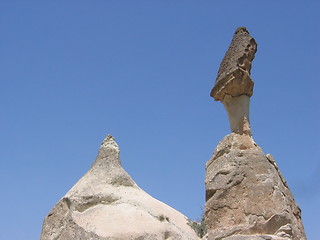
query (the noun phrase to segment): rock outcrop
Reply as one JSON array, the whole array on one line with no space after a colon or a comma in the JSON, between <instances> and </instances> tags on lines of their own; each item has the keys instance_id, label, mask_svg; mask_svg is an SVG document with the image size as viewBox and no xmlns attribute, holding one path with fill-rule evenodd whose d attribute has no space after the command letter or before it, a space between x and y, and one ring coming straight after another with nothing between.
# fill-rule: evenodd
<instances>
[{"instance_id":1,"label":"rock outcrop","mask_svg":"<svg viewBox=\"0 0 320 240\"><path fill-rule=\"evenodd\" d=\"M280 172L273 158L270 154L265 155L261 149L254 141L252 137L249 119L249 108L250 98L253 93L253 82L250 76L251 65L255 55L257 47L256 41L251 37L246 28L237 28L230 46L221 64L216 82L211 94L214 99L222 102L227 112L232 133L226 136L218 145L212 157L206 164L206 176L205 180L206 188L205 222L207 229L206 239L211 240L293 240L305 240L306 238L301 218L301 212L294 200L293 196Z\"/></svg>"},{"instance_id":2,"label":"rock outcrop","mask_svg":"<svg viewBox=\"0 0 320 240\"><path fill-rule=\"evenodd\" d=\"M162 240L167 239L194 240L199 239L194 231L188 224L188 219L183 215L174 209L163 203L155 199L142 190L137 185L122 167L120 160L120 151L118 146L113 137L109 135L103 142L100 148L97 158L90 169L52 209L44 221L40 240L132 240Z\"/></svg>"},{"instance_id":3,"label":"rock outcrop","mask_svg":"<svg viewBox=\"0 0 320 240\"><path fill-rule=\"evenodd\" d=\"M218 145L212 157L206 164L206 208L205 217L209 240L220 239L287 239L299 240L306 239L303 228L300 209L295 202L293 197L273 158L270 154L265 155L261 149L249 135L232 133L224 138Z\"/></svg>"},{"instance_id":4,"label":"rock outcrop","mask_svg":"<svg viewBox=\"0 0 320 240\"><path fill-rule=\"evenodd\" d=\"M254 83L250 76L251 66L252 68L252 62L255 56L257 49L257 44L254 38L250 36L248 30L244 27L239 27L235 32L229 48L226 53L220 65L220 66L214 88L212 90L210 95L217 101L222 101L226 94L236 97L242 95L252 96Z\"/></svg>"},{"instance_id":5,"label":"rock outcrop","mask_svg":"<svg viewBox=\"0 0 320 240\"><path fill-rule=\"evenodd\" d=\"M249 35L249 33L245 27L239 27L235 32L229 48L221 63L216 81L210 95L217 101L221 101L223 104L228 114L231 131L240 134L244 133L250 135L251 133L249 115L250 97L252 96L254 83L250 76L251 66L257 50L257 44L254 38Z\"/></svg>"}]
</instances>

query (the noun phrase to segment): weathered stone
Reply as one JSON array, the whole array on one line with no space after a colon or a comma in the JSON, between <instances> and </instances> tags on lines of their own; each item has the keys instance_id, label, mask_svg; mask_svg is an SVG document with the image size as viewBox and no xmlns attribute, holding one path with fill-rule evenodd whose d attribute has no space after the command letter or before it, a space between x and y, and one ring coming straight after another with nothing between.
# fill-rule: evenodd
<instances>
[{"instance_id":1,"label":"weathered stone","mask_svg":"<svg viewBox=\"0 0 320 240\"><path fill-rule=\"evenodd\" d=\"M251 97L253 93L253 87L254 83L250 76L250 72L253 59L257 50L257 45L255 39L249 35L249 33L245 27L239 27L235 32L232 40L228 50L226 54L221 63L216 81L210 95L216 100L222 101L226 94L236 97L242 95L247 95Z\"/></svg>"},{"instance_id":2,"label":"weathered stone","mask_svg":"<svg viewBox=\"0 0 320 240\"><path fill-rule=\"evenodd\" d=\"M231 43L227 52L221 63L216 81L210 95L217 101L219 100L223 103L228 115L231 131L237 133L251 135L249 113L250 97L252 96L254 83L251 78L250 73L253 59L257 50L257 44L253 37L250 36L246 28L241 27L236 30Z\"/></svg>"},{"instance_id":3,"label":"weathered stone","mask_svg":"<svg viewBox=\"0 0 320 240\"><path fill-rule=\"evenodd\" d=\"M227 110L231 131L235 133L252 135L251 134L250 121L249 117L250 97L246 95L241 95L236 97L232 97L231 95L226 94L223 101L222 102L226 110Z\"/></svg>"},{"instance_id":4,"label":"weathered stone","mask_svg":"<svg viewBox=\"0 0 320 240\"><path fill-rule=\"evenodd\" d=\"M40 240L47 240L126 240L130 239L143 240L159 240L167 239L194 240L199 239L193 229L188 225L188 221L186 217L177 211L152 197L139 188L126 171L122 168L120 160L120 151L118 146L110 134L103 142L101 146L97 157L91 168L52 209L44 221Z\"/></svg>"},{"instance_id":5,"label":"weathered stone","mask_svg":"<svg viewBox=\"0 0 320 240\"><path fill-rule=\"evenodd\" d=\"M253 93L253 82L250 76L251 65L257 49L257 44L246 29L242 27L236 30L230 46L221 64L216 82L211 94L214 99L222 102L228 114L232 134L226 136L218 145L212 157L206 164L206 196L205 221L208 232L205 239L212 240L224 239L229 240L261 240L265 239L276 240L302 240L306 239L302 223L300 210L295 202L286 182L280 172L273 157L269 154L265 155L252 138L249 119L250 98Z\"/></svg>"},{"instance_id":6,"label":"weathered stone","mask_svg":"<svg viewBox=\"0 0 320 240\"><path fill-rule=\"evenodd\" d=\"M306 239L302 223L300 210L294 200L293 196L280 172L274 160L270 154L266 155L263 152L249 135L242 135L234 133L228 135L219 143L212 157L206 164L206 196L205 219L208 232L208 240L229 239L277 239L281 240L284 239L301 240Z\"/></svg>"}]
</instances>

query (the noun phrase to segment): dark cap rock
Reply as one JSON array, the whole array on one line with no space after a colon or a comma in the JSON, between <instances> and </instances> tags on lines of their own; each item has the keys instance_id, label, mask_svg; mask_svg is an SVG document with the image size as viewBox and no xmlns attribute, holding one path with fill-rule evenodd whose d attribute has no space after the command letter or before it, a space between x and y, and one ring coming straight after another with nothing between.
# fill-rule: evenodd
<instances>
[{"instance_id":1,"label":"dark cap rock","mask_svg":"<svg viewBox=\"0 0 320 240\"><path fill-rule=\"evenodd\" d=\"M234 97L242 95L247 95L251 97L253 93L253 89L254 83L250 76L251 65L256 53L257 49L257 44L254 38L249 34L248 30L244 27L239 27L235 32L232 40L228 50L225 55L220 65L216 81L210 95L217 101L224 99L225 94L228 94Z\"/></svg>"}]
</instances>

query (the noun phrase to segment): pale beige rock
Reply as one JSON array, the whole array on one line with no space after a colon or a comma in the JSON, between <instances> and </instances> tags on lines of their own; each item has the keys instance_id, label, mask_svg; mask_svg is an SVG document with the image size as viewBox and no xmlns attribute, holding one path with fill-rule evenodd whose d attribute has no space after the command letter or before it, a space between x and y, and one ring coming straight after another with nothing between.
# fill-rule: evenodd
<instances>
[{"instance_id":1,"label":"pale beige rock","mask_svg":"<svg viewBox=\"0 0 320 240\"><path fill-rule=\"evenodd\" d=\"M274 160L270 154L266 155L263 152L249 135L232 133L224 138L217 147L212 157L206 164L206 196L205 219L208 232L207 239L212 240L224 239L232 240L245 239L302 240L306 239L301 219L301 213L284 179L280 173Z\"/></svg>"},{"instance_id":2,"label":"pale beige rock","mask_svg":"<svg viewBox=\"0 0 320 240\"><path fill-rule=\"evenodd\" d=\"M232 97L231 95L226 94L222 102L226 110L227 110L231 131L235 133L252 135L250 125L249 113L250 101L250 97L246 95L241 95L236 97Z\"/></svg>"},{"instance_id":3,"label":"pale beige rock","mask_svg":"<svg viewBox=\"0 0 320 240\"><path fill-rule=\"evenodd\" d=\"M87 240L127 240L131 239L142 240L161 240L166 239L195 240L199 239L194 231L188 224L187 218L176 210L161 202L155 199L138 187L121 165L119 156L120 152L119 148L112 136L108 135L101 146L96 160L90 169L54 207L45 219L40 239L43 240L76 240L80 239Z\"/></svg>"}]
</instances>

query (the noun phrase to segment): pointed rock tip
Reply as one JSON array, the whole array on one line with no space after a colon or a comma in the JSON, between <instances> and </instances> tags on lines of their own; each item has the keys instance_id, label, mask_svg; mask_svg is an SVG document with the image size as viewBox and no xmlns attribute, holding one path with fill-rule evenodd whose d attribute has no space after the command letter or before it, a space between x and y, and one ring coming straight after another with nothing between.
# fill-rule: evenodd
<instances>
[{"instance_id":1,"label":"pointed rock tip","mask_svg":"<svg viewBox=\"0 0 320 240\"><path fill-rule=\"evenodd\" d=\"M104 169L103 166L108 167L111 165L121 167L120 156L120 151L119 147L114 138L112 135L107 135L103 141L102 142L96 159L92 165L91 168L93 168L97 167L100 169Z\"/></svg>"},{"instance_id":2,"label":"pointed rock tip","mask_svg":"<svg viewBox=\"0 0 320 240\"><path fill-rule=\"evenodd\" d=\"M100 148L112 148L118 151L120 151L119 147L115 140L115 138L110 134L108 134L105 138L101 144Z\"/></svg>"},{"instance_id":3,"label":"pointed rock tip","mask_svg":"<svg viewBox=\"0 0 320 240\"><path fill-rule=\"evenodd\" d=\"M238 27L235 32L235 34L242 33L248 33L249 35L249 32L246 27L242 26L243 27Z\"/></svg>"},{"instance_id":4,"label":"pointed rock tip","mask_svg":"<svg viewBox=\"0 0 320 240\"><path fill-rule=\"evenodd\" d=\"M111 141L115 141L114 137L110 134L108 134L103 141L103 143L106 142Z\"/></svg>"}]
</instances>

